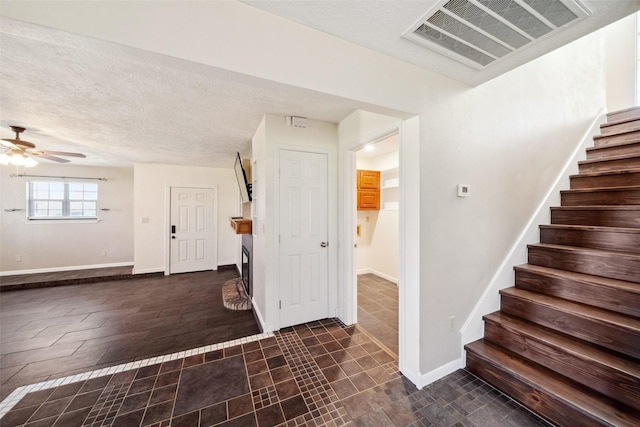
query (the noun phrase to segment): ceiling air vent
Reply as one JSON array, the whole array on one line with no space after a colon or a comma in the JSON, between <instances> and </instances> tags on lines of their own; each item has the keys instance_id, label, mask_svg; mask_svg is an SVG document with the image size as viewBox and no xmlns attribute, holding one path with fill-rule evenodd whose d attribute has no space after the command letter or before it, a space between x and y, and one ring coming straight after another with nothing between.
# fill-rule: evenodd
<instances>
[{"instance_id":1,"label":"ceiling air vent","mask_svg":"<svg viewBox=\"0 0 640 427\"><path fill-rule=\"evenodd\" d=\"M450 0L441 3L430 11L404 34L405 38L449 56L477 69L481 69L509 56L589 16L589 11L575 0Z\"/></svg>"}]
</instances>

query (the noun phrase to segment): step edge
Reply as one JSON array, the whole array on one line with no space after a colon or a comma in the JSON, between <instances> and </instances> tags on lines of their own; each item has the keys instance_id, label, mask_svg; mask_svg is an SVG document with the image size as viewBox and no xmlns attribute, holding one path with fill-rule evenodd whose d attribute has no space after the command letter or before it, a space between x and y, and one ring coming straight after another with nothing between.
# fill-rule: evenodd
<instances>
[{"instance_id":1,"label":"step edge","mask_svg":"<svg viewBox=\"0 0 640 427\"><path fill-rule=\"evenodd\" d=\"M640 121L640 117L627 117L629 118L624 118L605 122L600 125L601 128L604 128L631 122ZM629 111L621 111L623 112L615 113L609 113L613 115L618 114L623 114ZM607 119L609 116L609 114L607 114Z\"/></svg>"},{"instance_id":2,"label":"step edge","mask_svg":"<svg viewBox=\"0 0 640 427\"><path fill-rule=\"evenodd\" d=\"M541 384L531 380L510 363L498 365L489 357L474 348L470 345L480 342L480 346L488 346L495 351L501 352L511 358L519 359L518 362L522 363L522 358L505 349L500 348L482 340L479 340L472 343L465 345L465 350L474 354L477 358L481 359L491 366L494 366L506 371L512 377L534 389L541 390L546 394L554 396L565 405L573 408L577 411L586 413L591 418L606 420L614 425L618 418L611 418L618 408L606 403L606 408L598 410L604 402L590 403L594 400L594 396L580 389L575 388L570 395L560 394L550 388L549 383L553 385L560 384L566 387L573 385L569 382L559 380L557 376L553 376L547 373L548 369L536 364L538 373L545 380L546 384ZM582 399L578 400L575 398L578 393ZM590 407L584 407L586 403ZM614 400L608 397L607 400ZM492 385L493 388L498 388Z\"/></svg>"},{"instance_id":3,"label":"step edge","mask_svg":"<svg viewBox=\"0 0 640 427\"><path fill-rule=\"evenodd\" d=\"M640 159L640 154L635 155L621 155L601 158L591 159L587 159L578 161L578 165L587 165L597 163L611 162L616 161L634 159Z\"/></svg>"},{"instance_id":4,"label":"step edge","mask_svg":"<svg viewBox=\"0 0 640 427\"><path fill-rule=\"evenodd\" d=\"M640 262L640 254L635 253L631 252L600 249L582 247L578 246L560 245L545 243L537 242L539 243L533 243L527 244L527 248L530 249L542 248L545 249L569 251L578 252L592 252L596 255L604 256L602 254L614 254L618 256L623 256Z\"/></svg>"},{"instance_id":5,"label":"step edge","mask_svg":"<svg viewBox=\"0 0 640 427\"><path fill-rule=\"evenodd\" d=\"M482 316L484 320L527 337L531 339L567 353L573 357L577 358L587 363L592 362L611 369L640 380L640 365L635 369L632 361L622 357L617 353L616 354L602 350L584 340L570 336L554 330L523 319L498 311ZM500 320L495 318L498 313L500 317L506 317L508 322L514 322L525 323L530 328L541 332L546 336L542 337L513 324L505 326ZM560 344L563 335L567 337L571 348L567 349ZM604 359L612 360L616 363L607 363Z\"/></svg>"},{"instance_id":6,"label":"step edge","mask_svg":"<svg viewBox=\"0 0 640 427\"><path fill-rule=\"evenodd\" d=\"M597 187L578 189L574 189L560 190L560 194L581 194L586 193L586 194L594 192L604 192L627 191L636 191L640 190L640 185L632 185L628 186L604 187Z\"/></svg>"},{"instance_id":7,"label":"step edge","mask_svg":"<svg viewBox=\"0 0 640 427\"><path fill-rule=\"evenodd\" d=\"M605 210L617 211L640 210L640 205L580 205L576 206L551 206L550 209L553 210L600 210L607 211Z\"/></svg>"},{"instance_id":8,"label":"step edge","mask_svg":"<svg viewBox=\"0 0 640 427\"><path fill-rule=\"evenodd\" d=\"M615 288L627 292L640 294L640 287L637 283L618 279L609 278L565 270L555 269L550 267L540 266L532 264L522 264L514 267L514 270L518 271L529 272L542 275L548 277L564 277L568 279L581 282L593 286L611 288Z\"/></svg>"},{"instance_id":9,"label":"step edge","mask_svg":"<svg viewBox=\"0 0 640 427\"><path fill-rule=\"evenodd\" d=\"M499 290L500 295L506 295L514 298L525 299L539 305L543 305L550 308L554 308L568 314L572 314L581 318L588 319L602 323L610 324L640 335L640 319L632 316L601 308L580 303L549 295L542 294L512 287ZM583 308L588 308L589 311L594 313L586 313ZM533 296L541 296L545 301L536 298ZM517 294L512 293L515 290ZM517 295L524 293L526 295Z\"/></svg>"},{"instance_id":10,"label":"step edge","mask_svg":"<svg viewBox=\"0 0 640 427\"><path fill-rule=\"evenodd\" d=\"M585 151L586 153L611 150L621 148L626 148L630 146L636 145L640 145L640 140L636 141L631 141L623 143L614 143L606 145L598 146L591 146L586 148Z\"/></svg>"},{"instance_id":11,"label":"step edge","mask_svg":"<svg viewBox=\"0 0 640 427\"><path fill-rule=\"evenodd\" d=\"M623 169L611 171L587 172L569 175L569 178L580 178L599 177L608 176L625 175L629 175L633 174L640 173L640 168L634 168Z\"/></svg>"},{"instance_id":12,"label":"step edge","mask_svg":"<svg viewBox=\"0 0 640 427\"><path fill-rule=\"evenodd\" d=\"M618 227L596 226L585 225L563 224L540 224L539 227L541 229L569 229L579 231L605 232L608 233L619 233L640 234L640 228Z\"/></svg>"}]
</instances>

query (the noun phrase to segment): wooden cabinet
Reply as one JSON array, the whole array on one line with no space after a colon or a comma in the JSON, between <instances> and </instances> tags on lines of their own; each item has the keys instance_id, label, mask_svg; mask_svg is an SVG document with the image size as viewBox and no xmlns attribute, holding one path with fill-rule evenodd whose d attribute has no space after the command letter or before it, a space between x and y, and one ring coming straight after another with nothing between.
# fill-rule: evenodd
<instances>
[{"instance_id":1,"label":"wooden cabinet","mask_svg":"<svg viewBox=\"0 0 640 427\"><path fill-rule=\"evenodd\" d=\"M357 210L380 210L380 171L362 170L357 170Z\"/></svg>"}]
</instances>

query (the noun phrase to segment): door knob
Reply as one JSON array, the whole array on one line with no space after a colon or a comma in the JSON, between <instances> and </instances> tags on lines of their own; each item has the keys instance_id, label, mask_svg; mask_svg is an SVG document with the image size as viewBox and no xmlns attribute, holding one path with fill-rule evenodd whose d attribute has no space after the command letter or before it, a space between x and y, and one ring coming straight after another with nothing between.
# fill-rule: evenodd
<instances>
[{"instance_id":1,"label":"door knob","mask_svg":"<svg viewBox=\"0 0 640 427\"><path fill-rule=\"evenodd\" d=\"M321 242L320 246L323 247L323 248L328 246L328 242Z\"/></svg>"}]
</instances>

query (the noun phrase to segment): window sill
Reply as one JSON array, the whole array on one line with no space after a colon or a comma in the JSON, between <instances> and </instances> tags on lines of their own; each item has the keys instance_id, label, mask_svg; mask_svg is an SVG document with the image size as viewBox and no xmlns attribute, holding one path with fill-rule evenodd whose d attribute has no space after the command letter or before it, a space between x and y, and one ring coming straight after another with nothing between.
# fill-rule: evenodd
<instances>
[{"instance_id":1,"label":"window sill","mask_svg":"<svg viewBox=\"0 0 640 427\"><path fill-rule=\"evenodd\" d=\"M25 220L25 223L30 224L53 224L51 223L58 224L94 224L102 221L98 218L93 218L91 219L29 219Z\"/></svg>"}]
</instances>

